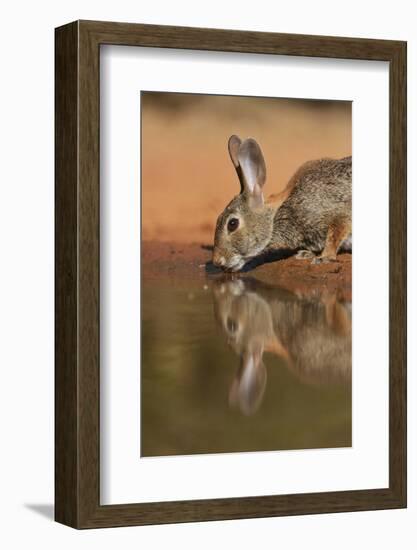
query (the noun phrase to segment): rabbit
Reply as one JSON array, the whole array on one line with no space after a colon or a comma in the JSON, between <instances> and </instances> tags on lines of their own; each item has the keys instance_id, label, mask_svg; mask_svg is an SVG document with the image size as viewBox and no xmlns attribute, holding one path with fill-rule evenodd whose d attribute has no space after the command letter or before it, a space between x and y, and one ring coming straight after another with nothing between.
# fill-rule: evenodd
<instances>
[{"instance_id":1,"label":"rabbit","mask_svg":"<svg viewBox=\"0 0 417 550\"><path fill-rule=\"evenodd\" d=\"M240 194L234 197L217 219L213 251L213 264L227 271L239 271L249 261L266 252L283 250L295 253L297 259L310 259L315 263L335 261L339 250L351 248L351 204L352 156L336 160L326 158L307 162L298 169L282 192L274 195L265 200L263 193L266 177L266 166L260 146L252 137L242 141L237 135L231 135L228 144L229 154L239 179L241 188Z\"/></svg>"},{"instance_id":2,"label":"rabbit","mask_svg":"<svg viewBox=\"0 0 417 550\"><path fill-rule=\"evenodd\" d=\"M287 366L302 382L315 385L321 385L337 383L350 384L351 378L351 348L352 344L351 327L351 304L339 301L335 295L323 295L315 299L298 298L290 292L261 283L253 279L218 280L213 287L213 294L215 318L232 349L240 358L240 367L231 385L229 399L231 405L237 405L245 415L251 415L259 408L265 391L267 376L266 368L263 362L263 353L270 353L280 358Z\"/></svg>"}]
</instances>

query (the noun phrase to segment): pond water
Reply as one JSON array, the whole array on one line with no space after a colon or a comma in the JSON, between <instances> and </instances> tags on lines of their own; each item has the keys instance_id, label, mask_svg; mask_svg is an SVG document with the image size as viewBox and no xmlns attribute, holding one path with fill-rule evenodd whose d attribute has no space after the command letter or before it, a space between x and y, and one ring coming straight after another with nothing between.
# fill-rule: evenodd
<instances>
[{"instance_id":1,"label":"pond water","mask_svg":"<svg viewBox=\"0 0 417 550\"><path fill-rule=\"evenodd\" d=\"M192 281L142 281L141 438L141 456L159 456L204 453L260 451L341 447L351 447L351 304L339 301L335 295L300 295L245 277Z\"/></svg>"}]
</instances>

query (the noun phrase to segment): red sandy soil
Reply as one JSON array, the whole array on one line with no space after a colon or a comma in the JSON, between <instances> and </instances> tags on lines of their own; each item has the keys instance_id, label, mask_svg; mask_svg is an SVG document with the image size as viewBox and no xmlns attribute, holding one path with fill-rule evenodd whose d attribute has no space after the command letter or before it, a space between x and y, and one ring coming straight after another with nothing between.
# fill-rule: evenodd
<instances>
[{"instance_id":1,"label":"red sandy soil","mask_svg":"<svg viewBox=\"0 0 417 550\"><path fill-rule=\"evenodd\" d=\"M261 264L249 271L236 274L227 274L214 267L211 261L212 253L210 246L197 243L187 243L144 241L142 245L142 278L148 282L157 282L169 279L177 284L191 285L196 282L209 281L214 278L225 277L251 277L268 284L281 287L301 295L336 293L340 299L351 300L351 268L352 258L351 254L343 254L339 255L336 262L314 265L308 260L298 260L292 257Z\"/></svg>"},{"instance_id":2,"label":"red sandy soil","mask_svg":"<svg viewBox=\"0 0 417 550\"><path fill-rule=\"evenodd\" d=\"M241 188L226 145L231 134L257 138L264 154L267 168L267 180L264 191L266 196L280 192L298 168L307 161L325 157L340 158L351 154L351 102L327 102L221 96L204 96L184 94L157 94L161 100L157 102L143 99L142 114L142 178L142 238L148 240L188 243L197 242L212 243L217 217Z\"/></svg>"}]
</instances>

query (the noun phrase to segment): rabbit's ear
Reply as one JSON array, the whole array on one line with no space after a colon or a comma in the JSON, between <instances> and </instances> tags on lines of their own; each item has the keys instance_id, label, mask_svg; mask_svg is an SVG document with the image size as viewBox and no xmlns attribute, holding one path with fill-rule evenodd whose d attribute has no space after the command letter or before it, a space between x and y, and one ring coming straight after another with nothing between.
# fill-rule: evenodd
<instances>
[{"instance_id":1,"label":"rabbit's ear","mask_svg":"<svg viewBox=\"0 0 417 550\"><path fill-rule=\"evenodd\" d=\"M238 168L239 165L238 154L241 143L242 143L240 138L236 135L232 135L229 139L228 144L228 148L230 157L235 168Z\"/></svg>"},{"instance_id":2,"label":"rabbit's ear","mask_svg":"<svg viewBox=\"0 0 417 550\"><path fill-rule=\"evenodd\" d=\"M243 178L242 171L239 162L238 155L240 146L242 142L240 138L236 135L232 135L229 139L228 144L228 149L231 160L234 166L240 182L241 188L241 194L244 190Z\"/></svg>"},{"instance_id":3,"label":"rabbit's ear","mask_svg":"<svg viewBox=\"0 0 417 550\"><path fill-rule=\"evenodd\" d=\"M264 158L260 147L254 139L248 138L240 145L238 153L238 159L242 174L242 180L241 182L243 191L249 195L252 205L255 207L264 205L262 189L265 183L266 177L266 168Z\"/></svg>"}]
</instances>

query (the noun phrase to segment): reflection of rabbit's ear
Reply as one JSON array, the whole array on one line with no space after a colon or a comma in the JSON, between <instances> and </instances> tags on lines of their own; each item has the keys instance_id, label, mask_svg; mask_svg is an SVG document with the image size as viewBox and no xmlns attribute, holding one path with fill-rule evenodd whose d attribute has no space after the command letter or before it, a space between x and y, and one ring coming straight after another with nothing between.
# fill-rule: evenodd
<instances>
[{"instance_id":1,"label":"reflection of rabbit's ear","mask_svg":"<svg viewBox=\"0 0 417 550\"><path fill-rule=\"evenodd\" d=\"M241 367L231 386L229 396L229 403L233 406L239 406L240 410L246 415L250 415L256 412L262 401L265 390L267 374L265 366L262 360L262 352L258 350L255 352L247 352L242 355L241 362Z\"/></svg>"},{"instance_id":2,"label":"reflection of rabbit's ear","mask_svg":"<svg viewBox=\"0 0 417 550\"><path fill-rule=\"evenodd\" d=\"M264 158L260 147L254 139L248 138L240 145L238 153L238 159L242 174L242 180L241 182L243 190L249 197L251 202L251 206L255 207L263 205L263 198L262 189L265 183L266 177L266 168Z\"/></svg>"}]
</instances>

